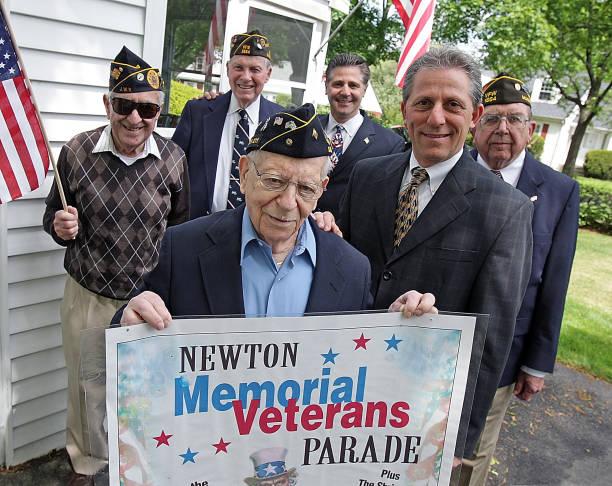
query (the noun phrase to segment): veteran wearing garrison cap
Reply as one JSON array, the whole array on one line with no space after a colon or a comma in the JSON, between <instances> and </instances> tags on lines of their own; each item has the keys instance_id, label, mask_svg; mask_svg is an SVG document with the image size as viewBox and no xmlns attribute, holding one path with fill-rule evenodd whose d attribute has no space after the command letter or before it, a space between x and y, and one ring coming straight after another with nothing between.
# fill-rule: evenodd
<instances>
[{"instance_id":1,"label":"veteran wearing garrison cap","mask_svg":"<svg viewBox=\"0 0 612 486\"><path fill-rule=\"evenodd\" d=\"M533 251L530 280L517 319L510 353L481 437L472 458L464 460L460 481L462 485L485 486L488 470L506 410L513 395L522 400L527 400L543 388L545 374L553 372L569 279L576 243L579 207L579 187L576 181L538 161L526 148L537 124L532 120L530 92L522 81L502 72L484 87L484 113L473 130L475 150L471 153L479 164L495 173L507 183L515 187L529 197L534 207L532 224L533 236Z\"/></svg>"},{"instance_id":2,"label":"veteran wearing garrison cap","mask_svg":"<svg viewBox=\"0 0 612 486\"><path fill-rule=\"evenodd\" d=\"M272 72L270 47L267 37L257 30L251 32L234 35L231 42L230 58L226 66L231 91L212 100L202 99L189 101L186 105L172 139L186 152L193 190L191 194L191 218L238 206L244 202L239 189L239 159L245 152L246 146L260 121L284 108L280 105L266 100L261 93Z\"/></svg>"},{"instance_id":3,"label":"veteran wearing garrison cap","mask_svg":"<svg viewBox=\"0 0 612 486\"><path fill-rule=\"evenodd\" d=\"M309 312L333 312L362 310L370 307L370 265L365 257L336 235L322 231L309 216L329 181L331 146L311 104L307 104L293 111L277 113L261 123L248 146L246 155L240 158L240 190L245 198L245 205L196 219L170 229L165 236L158 265L144 280L143 293L131 299L126 308L115 316L114 322L125 324L147 322L160 330L170 324L171 315L297 316ZM420 314L433 308L433 295L407 292L394 303L393 311L403 304L405 312Z\"/></svg>"},{"instance_id":4,"label":"veteran wearing garrison cap","mask_svg":"<svg viewBox=\"0 0 612 486\"><path fill-rule=\"evenodd\" d=\"M156 265L162 238L167 226L187 221L189 209L189 183L184 152L175 144L153 132L163 101L159 72L124 46L110 66L109 92L102 96L109 123L105 126L78 134L63 147L59 157L58 170L68 206L64 211L56 181L47 197L43 226L56 242L66 248L64 266L68 274L61 310L63 344L68 372L67 448L75 473L69 485L93 484L92 475L107 462L103 453L92 453L89 446L95 442L105 444L105 431L86 427L79 388L79 368L80 330L106 325L115 313L136 291L142 281L142 276Z\"/></svg>"}]
</instances>

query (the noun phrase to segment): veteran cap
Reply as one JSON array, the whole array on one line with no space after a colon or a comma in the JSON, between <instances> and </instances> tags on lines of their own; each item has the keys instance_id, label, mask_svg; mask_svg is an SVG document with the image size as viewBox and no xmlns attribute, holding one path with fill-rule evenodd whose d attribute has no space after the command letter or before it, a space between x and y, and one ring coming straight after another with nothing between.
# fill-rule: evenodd
<instances>
[{"instance_id":1,"label":"veteran cap","mask_svg":"<svg viewBox=\"0 0 612 486\"><path fill-rule=\"evenodd\" d=\"M151 91L161 91L162 87L162 81L158 69L153 68L141 58L128 49L125 45L112 62L110 67L109 88L109 92L124 93L131 93Z\"/></svg>"},{"instance_id":2,"label":"veteran cap","mask_svg":"<svg viewBox=\"0 0 612 486\"><path fill-rule=\"evenodd\" d=\"M331 156L332 152L330 143L319 120L316 116L316 112L312 104L307 103L292 111L280 112L268 118L259 125L246 150L247 153L256 150L263 150L284 155L295 158L309 158L325 156Z\"/></svg>"},{"instance_id":3,"label":"veteran cap","mask_svg":"<svg viewBox=\"0 0 612 486\"><path fill-rule=\"evenodd\" d=\"M512 77L505 73L500 73L497 77L493 79L483 87L484 98L483 105L485 106L497 104L523 103L531 107L530 96L530 92L524 83L519 79Z\"/></svg>"},{"instance_id":4,"label":"veteran cap","mask_svg":"<svg viewBox=\"0 0 612 486\"><path fill-rule=\"evenodd\" d=\"M247 33L237 34L232 37L231 41L230 58L236 55L261 56L270 59L270 45L267 37L258 30L253 30Z\"/></svg>"}]
</instances>

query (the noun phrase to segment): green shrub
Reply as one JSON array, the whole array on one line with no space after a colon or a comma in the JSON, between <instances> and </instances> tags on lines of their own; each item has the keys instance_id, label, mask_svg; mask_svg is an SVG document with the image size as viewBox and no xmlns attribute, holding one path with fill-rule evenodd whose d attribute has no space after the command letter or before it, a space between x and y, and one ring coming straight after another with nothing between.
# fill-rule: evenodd
<instances>
[{"instance_id":1,"label":"green shrub","mask_svg":"<svg viewBox=\"0 0 612 486\"><path fill-rule=\"evenodd\" d=\"M177 115L181 115L186 102L202 95L202 91L174 80L172 80L171 85L170 100L169 113Z\"/></svg>"},{"instance_id":2,"label":"green shrub","mask_svg":"<svg viewBox=\"0 0 612 486\"><path fill-rule=\"evenodd\" d=\"M580 185L580 202L579 227L587 227L608 234L612 234L612 182L583 177L576 178Z\"/></svg>"},{"instance_id":3,"label":"green shrub","mask_svg":"<svg viewBox=\"0 0 612 486\"><path fill-rule=\"evenodd\" d=\"M584 173L586 177L596 178L597 179L612 180L612 151L606 150L593 150L586 153L584 165Z\"/></svg>"},{"instance_id":4,"label":"green shrub","mask_svg":"<svg viewBox=\"0 0 612 486\"><path fill-rule=\"evenodd\" d=\"M539 135L534 133L530 141L527 146L527 148L536 159L540 159L542 155L544 149L545 139Z\"/></svg>"}]
</instances>

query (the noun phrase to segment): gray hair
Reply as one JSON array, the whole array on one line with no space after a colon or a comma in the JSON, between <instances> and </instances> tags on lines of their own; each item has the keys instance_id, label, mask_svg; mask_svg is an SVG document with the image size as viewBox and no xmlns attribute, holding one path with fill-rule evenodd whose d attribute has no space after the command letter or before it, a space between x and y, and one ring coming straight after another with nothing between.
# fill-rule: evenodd
<instances>
[{"instance_id":1,"label":"gray hair","mask_svg":"<svg viewBox=\"0 0 612 486\"><path fill-rule=\"evenodd\" d=\"M165 92L161 91L157 91L159 94L159 103L160 105L164 103L165 97ZM118 93L113 92L109 92L107 95L109 101L113 101L112 100Z\"/></svg>"},{"instance_id":2,"label":"gray hair","mask_svg":"<svg viewBox=\"0 0 612 486\"><path fill-rule=\"evenodd\" d=\"M270 70L272 68L272 64L270 60L270 59L267 58L262 56L247 56L250 57L261 57L264 59L265 63L265 68L266 70ZM232 61L233 60L235 60L236 55L235 55L231 57L227 62L228 66Z\"/></svg>"},{"instance_id":3,"label":"gray hair","mask_svg":"<svg viewBox=\"0 0 612 486\"><path fill-rule=\"evenodd\" d=\"M370 71L367 62L360 56L355 54L341 53L332 58L329 63L326 70L326 79L325 83L327 84L328 80L332 77L333 70L338 67L347 67L354 66L360 68L363 83L366 87L370 79Z\"/></svg>"},{"instance_id":4,"label":"gray hair","mask_svg":"<svg viewBox=\"0 0 612 486\"><path fill-rule=\"evenodd\" d=\"M435 70L440 69L458 69L464 71L469 78L470 86L470 94L472 101L473 108L476 108L481 102L483 94L482 88L480 67L472 57L453 46L441 46L443 47L433 48L415 61L407 70L403 84L402 97L404 104L410 96L414 85L414 79L417 73L423 69Z\"/></svg>"}]
</instances>

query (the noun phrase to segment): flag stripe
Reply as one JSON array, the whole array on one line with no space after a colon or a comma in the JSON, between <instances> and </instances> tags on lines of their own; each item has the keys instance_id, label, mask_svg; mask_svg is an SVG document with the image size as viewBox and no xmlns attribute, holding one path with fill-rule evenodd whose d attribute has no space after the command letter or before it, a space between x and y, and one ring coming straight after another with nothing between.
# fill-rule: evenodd
<instances>
[{"instance_id":1,"label":"flag stripe","mask_svg":"<svg viewBox=\"0 0 612 486\"><path fill-rule=\"evenodd\" d=\"M404 25L407 30L409 25L409 24L413 6L411 0L392 0L392 2L396 8Z\"/></svg>"},{"instance_id":2,"label":"flag stripe","mask_svg":"<svg viewBox=\"0 0 612 486\"><path fill-rule=\"evenodd\" d=\"M27 126L28 130L24 133L31 134L32 139L28 141L31 153L36 164L37 170L37 178L40 183L44 178L49 167L49 159L48 152L43 133L37 117L36 110L31 98L30 91L27 89L24 78L20 75L20 83L16 82L17 92L21 101L21 107L27 120ZM38 149L33 151L34 145Z\"/></svg>"},{"instance_id":3,"label":"flag stripe","mask_svg":"<svg viewBox=\"0 0 612 486\"><path fill-rule=\"evenodd\" d=\"M0 97L6 98L6 102L2 102L1 111L5 119L8 129L13 140L14 145L23 166L29 185L29 189L37 186L36 171L21 129L20 120L18 120L12 106L17 106L16 99L18 100L18 96L15 88L15 84L11 81L2 83L4 92L0 92Z\"/></svg>"},{"instance_id":4,"label":"flag stripe","mask_svg":"<svg viewBox=\"0 0 612 486\"><path fill-rule=\"evenodd\" d=\"M3 144L0 141L0 172L2 176L0 179L1 182L0 187L0 203L4 203L16 198L21 197L22 195L14 173ZM4 119L0 119L0 133L2 130L2 125L4 125ZM4 136L0 136L0 140L4 140Z\"/></svg>"}]
</instances>

